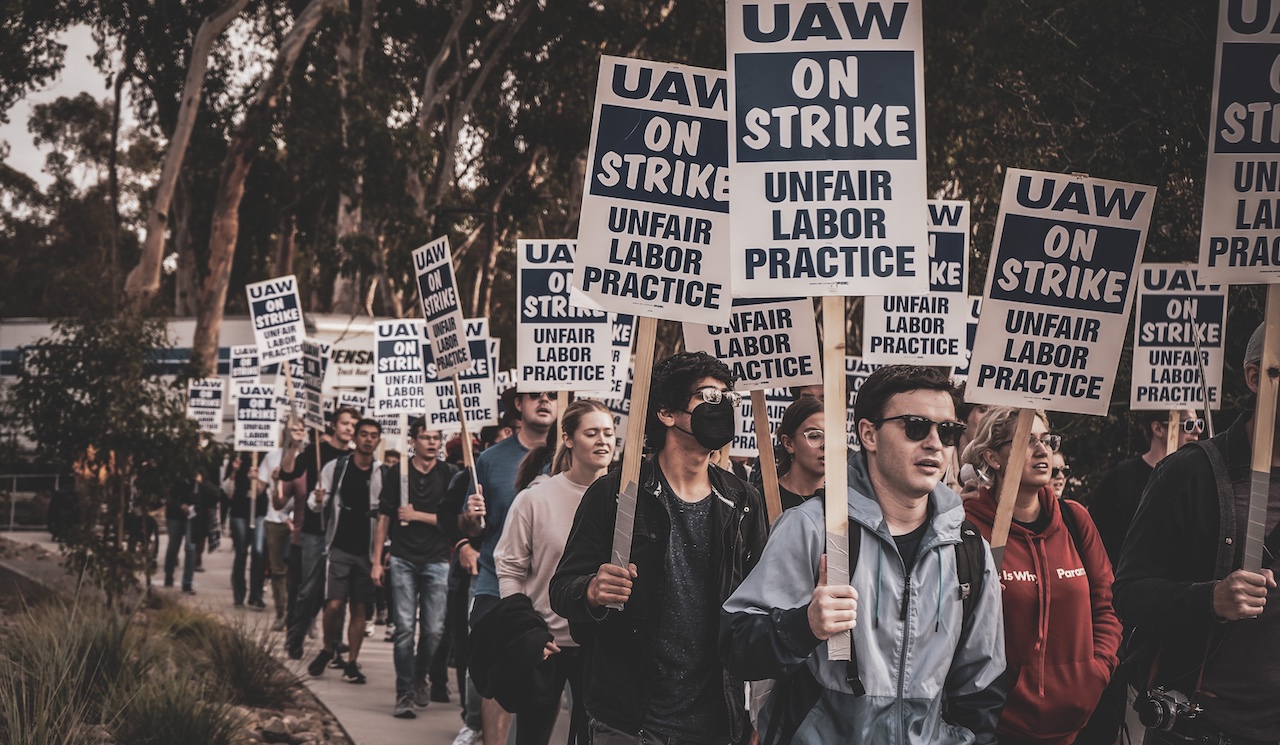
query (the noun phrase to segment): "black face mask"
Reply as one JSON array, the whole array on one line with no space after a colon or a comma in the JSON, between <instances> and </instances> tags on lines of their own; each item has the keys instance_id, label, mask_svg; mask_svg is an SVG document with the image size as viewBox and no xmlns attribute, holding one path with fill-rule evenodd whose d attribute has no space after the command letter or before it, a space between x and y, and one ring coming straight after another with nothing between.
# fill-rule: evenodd
<instances>
[{"instance_id":1,"label":"black face mask","mask_svg":"<svg viewBox=\"0 0 1280 745\"><path fill-rule=\"evenodd\" d=\"M719 450L732 441L735 433L735 406L726 397L719 404L701 403L692 410L684 412L690 415L691 431L678 428L694 437L700 445L711 450Z\"/></svg>"}]
</instances>

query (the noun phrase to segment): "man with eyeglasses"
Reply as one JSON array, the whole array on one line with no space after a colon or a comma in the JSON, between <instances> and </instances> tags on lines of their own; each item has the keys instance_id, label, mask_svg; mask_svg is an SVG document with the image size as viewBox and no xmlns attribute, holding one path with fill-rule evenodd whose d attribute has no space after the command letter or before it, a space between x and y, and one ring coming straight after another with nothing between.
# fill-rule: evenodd
<instances>
[{"instance_id":1,"label":"man with eyeglasses","mask_svg":"<svg viewBox=\"0 0 1280 745\"><path fill-rule=\"evenodd\" d=\"M1171 412L1167 410L1140 411L1140 420L1143 432L1148 437L1148 449L1143 455L1122 461L1101 477L1087 505L1113 566L1118 562L1123 544L1138 505L1138 501L1155 468L1168 454L1168 428ZM1177 443L1180 449L1198 440L1204 428L1204 420L1197 417L1193 410L1178 410L1181 422Z\"/></svg>"},{"instance_id":2,"label":"man with eyeglasses","mask_svg":"<svg viewBox=\"0 0 1280 745\"><path fill-rule=\"evenodd\" d=\"M967 605L957 587L964 512L959 496L941 481L965 425L956 419L955 391L946 375L931 367L896 365L874 371L861 386L854 410L861 451L850 455L848 471L849 531L858 531L850 585L827 584L824 500L813 499L782 514L758 565L722 607L721 654L731 675L749 680L778 680L756 723L762 745L778 743L996 743L996 726L1007 688L1000 680L1005 668L1001 594L988 545L971 532L967 541L980 547L983 568L968 591L977 595ZM838 633L852 630L856 664L829 660L827 641Z\"/></svg>"},{"instance_id":3,"label":"man with eyeglasses","mask_svg":"<svg viewBox=\"0 0 1280 745\"><path fill-rule=\"evenodd\" d=\"M475 458L475 477L480 483L470 490L460 513L456 504L440 509L441 520L456 514L456 522L463 535L482 538L478 561L478 573L474 580L474 599L469 618L470 628L501 599L493 552L502 533L508 511L516 495L515 486L517 468L529 451L544 444L555 445L547 442L548 433L558 420L558 404L553 392L521 392L514 396L514 405L521 423L517 432L485 450ZM511 718L494 699L484 699L481 706L484 742L488 745L503 745L507 739ZM469 683L467 697L474 693L474 686Z\"/></svg>"},{"instance_id":4,"label":"man with eyeglasses","mask_svg":"<svg viewBox=\"0 0 1280 745\"><path fill-rule=\"evenodd\" d=\"M621 477L617 470L596 481L585 493L560 563L550 585L552 610L569 620L571 633L582 649L592 745L722 745L744 742L749 733L743 683L726 674L716 647L721 605L757 562L767 537L768 523L762 499L756 490L732 474L711 464L709 456L732 440L739 395L731 390L733 374L726 365L705 353L680 353L654 366L646 423L646 441L653 455L641 465L629 567L623 568L610 563Z\"/></svg>"},{"instance_id":5,"label":"man with eyeglasses","mask_svg":"<svg viewBox=\"0 0 1280 745\"><path fill-rule=\"evenodd\" d=\"M1280 430L1277 421L1256 422L1252 403L1227 431L1195 446L1182 449L1160 462L1144 491L1123 548L1114 583L1116 608L1126 623L1137 627L1133 641L1146 640L1148 648L1158 649L1154 684L1182 694L1202 710L1193 720L1180 715L1172 733L1147 729L1146 743L1229 742L1239 745L1280 742L1280 710L1276 697L1280 687L1280 604L1267 603L1277 586L1274 575L1280 539L1280 435L1273 440L1266 514L1250 515L1253 441L1257 426ZM1251 518L1262 522L1266 539L1261 572L1242 570L1245 533ZM1248 342L1243 365L1245 384L1256 395L1260 386L1264 325L1259 325ZM1145 693L1149 668L1143 668L1141 686Z\"/></svg>"}]
</instances>

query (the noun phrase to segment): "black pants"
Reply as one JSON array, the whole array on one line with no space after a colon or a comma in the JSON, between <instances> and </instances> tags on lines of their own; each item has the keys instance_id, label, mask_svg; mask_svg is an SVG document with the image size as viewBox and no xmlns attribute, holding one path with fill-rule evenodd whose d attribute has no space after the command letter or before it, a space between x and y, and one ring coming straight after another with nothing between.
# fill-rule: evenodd
<instances>
[{"instance_id":1,"label":"black pants","mask_svg":"<svg viewBox=\"0 0 1280 745\"><path fill-rule=\"evenodd\" d=\"M562 692L566 682L570 685L573 699L571 719L569 745L587 745L589 739L585 706L582 663L578 647L566 647L543 663L552 665L554 673L554 691ZM516 718L516 745L548 745L560 708L561 696L557 695L542 707L521 710Z\"/></svg>"}]
</instances>

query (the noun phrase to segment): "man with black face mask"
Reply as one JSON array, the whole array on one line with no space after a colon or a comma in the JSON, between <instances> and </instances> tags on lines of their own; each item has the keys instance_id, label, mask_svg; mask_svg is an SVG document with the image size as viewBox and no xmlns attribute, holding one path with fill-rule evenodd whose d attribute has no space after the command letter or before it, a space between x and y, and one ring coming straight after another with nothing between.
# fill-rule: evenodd
<instances>
[{"instance_id":1,"label":"man with black face mask","mask_svg":"<svg viewBox=\"0 0 1280 745\"><path fill-rule=\"evenodd\" d=\"M621 477L617 470L596 481L584 494L562 559L550 587L552 609L569 620L571 632L582 648L592 744L623 745L682 743L720 745L742 741L749 732L743 685L726 674L716 649L720 606L757 562L768 536L767 518L760 493L734 475L711 464L710 454L732 441L738 394L731 390L733 375L727 366L705 353L680 353L654 366L646 425L646 441L652 454L642 465L636 505L630 564L626 570L610 562ZM607 607L622 604L621 612Z\"/></svg>"}]
</instances>

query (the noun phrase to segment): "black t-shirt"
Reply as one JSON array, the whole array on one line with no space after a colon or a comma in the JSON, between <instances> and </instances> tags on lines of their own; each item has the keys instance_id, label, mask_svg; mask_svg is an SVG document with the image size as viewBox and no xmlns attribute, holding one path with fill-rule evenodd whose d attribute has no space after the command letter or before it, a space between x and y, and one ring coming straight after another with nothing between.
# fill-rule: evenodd
<instances>
[{"instance_id":1,"label":"black t-shirt","mask_svg":"<svg viewBox=\"0 0 1280 745\"><path fill-rule=\"evenodd\" d=\"M316 488L320 471L324 465L351 451L338 449L322 438L320 446L321 461L318 467L315 461L315 451L314 440L308 443L305 449L296 457L294 470L286 472L281 470L280 481L291 481L305 474L308 494ZM295 505L295 517L298 511L304 514L302 532L306 534L323 535L324 531L320 514L308 509L304 503Z\"/></svg>"},{"instance_id":2,"label":"black t-shirt","mask_svg":"<svg viewBox=\"0 0 1280 745\"><path fill-rule=\"evenodd\" d=\"M779 484L779 488L781 505L783 510L791 509L802 504L814 496L813 494L807 495L800 495ZM763 494L763 487L759 489Z\"/></svg>"},{"instance_id":3,"label":"black t-shirt","mask_svg":"<svg viewBox=\"0 0 1280 745\"><path fill-rule=\"evenodd\" d=\"M1154 469L1141 457L1124 460L1103 476L1088 502L1089 512L1103 542L1112 565L1117 565L1125 538L1147 483Z\"/></svg>"},{"instance_id":4,"label":"black t-shirt","mask_svg":"<svg viewBox=\"0 0 1280 745\"><path fill-rule=\"evenodd\" d=\"M379 502L379 513L391 517L392 524L391 556L414 563L447 562L452 543L438 526L415 521L405 525L398 524L398 510L400 503L400 473L399 466L387 469L383 477L383 486ZM444 462L437 462L426 475L409 463L409 502L417 511L436 514L439 521L439 506L444 499L456 469Z\"/></svg>"},{"instance_id":5,"label":"black t-shirt","mask_svg":"<svg viewBox=\"0 0 1280 745\"><path fill-rule=\"evenodd\" d=\"M926 519L921 525L907 534L897 535L893 537L905 566L906 574L910 575L916 562L921 544L930 521Z\"/></svg>"},{"instance_id":6,"label":"black t-shirt","mask_svg":"<svg viewBox=\"0 0 1280 745\"><path fill-rule=\"evenodd\" d=\"M1027 522L1016 520L1012 521L1016 523L1034 534L1040 534L1048 527L1051 521L1051 517L1048 510L1041 509L1040 513L1034 520Z\"/></svg>"},{"instance_id":7,"label":"black t-shirt","mask_svg":"<svg viewBox=\"0 0 1280 745\"><path fill-rule=\"evenodd\" d=\"M675 496L664 482L663 494L672 520L666 562L666 590L663 600L659 631L654 649L656 671L644 727L664 736L692 742L724 742L723 734L728 731L727 713L723 696L722 668L717 651L719 605L711 549L713 494L695 503L687 503Z\"/></svg>"},{"instance_id":8,"label":"black t-shirt","mask_svg":"<svg viewBox=\"0 0 1280 745\"><path fill-rule=\"evenodd\" d=\"M370 520L371 510L370 483L373 469L362 470L356 466L354 462L349 462L343 475L339 490L341 498L340 512L332 546L351 554L364 555L369 554L371 543L371 531Z\"/></svg>"},{"instance_id":9,"label":"black t-shirt","mask_svg":"<svg viewBox=\"0 0 1280 745\"><path fill-rule=\"evenodd\" d=\"M243 458L241 467L234 475L234 490L230 502L229 517L247 519L249 515L251 496L250 462L249 458ZM256 517L265 516L269 494L259 491L254 509Z\"/></svg>"}]
</instances>

